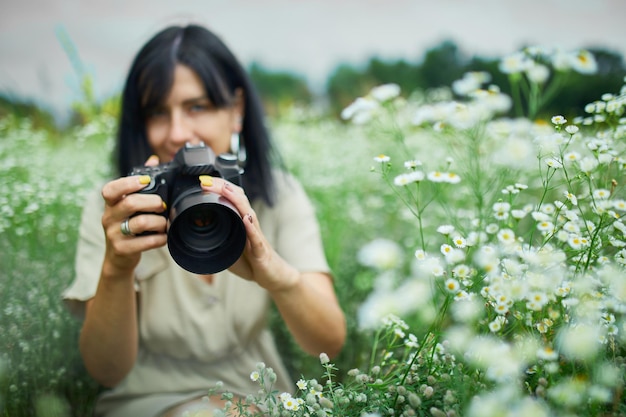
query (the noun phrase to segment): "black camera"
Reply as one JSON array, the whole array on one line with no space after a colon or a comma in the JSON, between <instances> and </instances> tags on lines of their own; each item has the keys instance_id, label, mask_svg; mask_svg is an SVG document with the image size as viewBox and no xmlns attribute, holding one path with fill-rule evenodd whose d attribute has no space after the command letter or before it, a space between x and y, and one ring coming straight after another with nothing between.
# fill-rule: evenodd
<instances>
[{"instance_id":1,"label":"black camera","mask_svg":"<svg viewBox=\"0 0 626 417\"><path fill-rule=\"evenodd\" d=\"M178 265L191 272L199 274L213 274L226 269L238 260L242 253L246 242L246 232L240 213L228 200L218 194L202 192L198 175L209 175L215 177L221 177L239 186L243 170L238 164L236 156L227 153L216 156L210 147L203 145L192 145L188 143L179 150L171 162L152 167L145 166L135 167L129 175L147 175L151 177L151 183L137 193L159 195L168 206L163 215L169 220L167 244L171 255Z\"/></svg>"}]
</instances>

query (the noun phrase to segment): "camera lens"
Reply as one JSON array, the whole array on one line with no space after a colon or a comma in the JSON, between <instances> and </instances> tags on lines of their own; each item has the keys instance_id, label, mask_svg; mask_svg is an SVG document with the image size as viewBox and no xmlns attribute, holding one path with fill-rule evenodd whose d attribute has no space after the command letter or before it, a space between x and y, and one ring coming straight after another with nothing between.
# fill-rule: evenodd
<instances>
[{"instance_id":1,"label":"camera lens","mask_svg":"<svg viewBox=\"0 0 626 417\"><path fill-rule=\"evenodd\" d=\"M188 214L190 230L194 233L200 235L209 235L217 226L216 220L217 222L218 213L209 206L205 205L201 205L190 208Z\"/></svg>"},{"instance_id":2,"label":"camera lens","mask_svg":"<svg viewBox=\"0 0 626 417\"><path fill-rule=\"evenodd\" d=\"M178 233L180 238L181 244L184 244L189 251L204 252L208 252L218 249L220 245L227 241L230 233L229 229L233 227L229 212L223 206L212 204L199 204L190 208L183 212L175 230L170 229L170 233Z\"/></svg>"},{"instance_id":3,"label":"camera lens","mask_svg":"<svg viewBox=\"0 0 626 417\"><path fill-rule=\"evenodd\" d=\"M246 240L245 228L239 213L229 201L216 194L206 194L201 191L197 191L181 196L173 205L170 218L170 227L168 233L168 248L174 260L182 267L191 272L199 274L209 274L219 272L229 267L241 256Z\"/></svg>"}]
</instances>

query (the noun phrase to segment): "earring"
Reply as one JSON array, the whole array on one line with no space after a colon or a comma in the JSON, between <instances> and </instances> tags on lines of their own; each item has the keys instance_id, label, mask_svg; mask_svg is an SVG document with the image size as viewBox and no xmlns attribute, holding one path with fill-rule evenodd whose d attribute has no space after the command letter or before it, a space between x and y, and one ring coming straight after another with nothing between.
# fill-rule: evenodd
<instances>
[{"instance_id":1,"label":"earring","mask_svg":"<svg viewBox=\"0 0 626 417\"><path fill-rule=\"evenodd\" d=\"M237 155L239 150L239 140L240 142L239 133L237 132L233 132L231 136L230 143L230 150L232 154Z\"/></svg>"},{"instance_id":2,"label":"earring","mask_svg":"<svg viewBox=\"0 0 626 417\"><path fill-rule=\"evenodd\" d=\"M230 145L231 153L236 156L240 165L244 165L246 161L247 157L245 146L242 141L239 132L233 132L231 136Z\"/></svg>"}]
</instances>

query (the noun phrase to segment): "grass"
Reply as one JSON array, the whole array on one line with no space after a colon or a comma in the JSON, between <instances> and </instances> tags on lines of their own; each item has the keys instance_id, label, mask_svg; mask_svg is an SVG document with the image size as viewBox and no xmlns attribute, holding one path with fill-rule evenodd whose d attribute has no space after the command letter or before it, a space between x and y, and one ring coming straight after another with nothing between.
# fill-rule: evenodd
<instances>
[{"instance_id":1,"label":"grass","mask_svg":"<svg viewBox=\"0 0 626 417\"><path fill-rule=\"evenodd\" d=\"M110 120L100 120L82 128L75 129L67 139L59 142L46 132L33 129L28 120L10 117L0 120L0 208L2 215L0 222L0 327L0 401L3 416L80 416L89 414L98 387L85 374L77 349L79 324L67 311L61 301L61 293L73 278L73 262L78 223L84 195L106 171L108 165L99 160L102 150L107 148Z\"/></svg>"}]
</instances>

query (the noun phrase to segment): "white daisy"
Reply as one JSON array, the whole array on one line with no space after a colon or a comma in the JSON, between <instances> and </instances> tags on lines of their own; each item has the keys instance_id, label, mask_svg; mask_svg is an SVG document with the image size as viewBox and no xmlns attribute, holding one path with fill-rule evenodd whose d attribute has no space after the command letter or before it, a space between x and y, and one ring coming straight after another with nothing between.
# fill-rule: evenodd
<instances>
[{"instance_id":1,"label":"white daisy","mask_svg":"<svg viewBox=\"0 0 626 417\"><path fill-rule=\"evenodd\" d=\"M516 237L514 231L510 229L502 229L498 232L497 237L500 242L504 244L510 244L515 242L516 241Z\"/></svg>"},{"instance_id":2,"label":"white daisy","mask_svg":"<svg viewBox=\"0 0 626 417\"><path fill-rule=\"evenodd\" d=\"M467 243L465 239L461 236L457 236L453 238L453 242L456 247L459 248L465 248L467 245Z\"/></svg>"},{"instance_id":3,"label":"white daisy","mask_svg":"<svg viewBox=\"0 0 626 417\"><path fill-rule=\"evenodd\" d=\"M380 102L385 102L397 97L400 95L400 85L393 83L390 83L381 85L375 87L370 90L370 96Z\"/></svg>"},{"instance_id":4,"label":"white daisy","mask_svg":"<svg viewBox=\"0 0 626 417\"><path fill-rule=\"evenodd\" d=\"M582 74L595 74L598 69L598 65L596 60L593 54L586 50L581 50L576 53L571 55L570 62L573 69L578 72Z\"/></svg>"},{"instance_id":5,"label":"white daisy","mask_svg":"<svg viewBox=\"0 0 626 417\"><path fill-rule=\"evenodd\" d=\"M567 199L575 206L577 205L577 196L572 193L568 191L565 191L564 194Z\"/></svg>"},{"instance_id":6,"label":"white daisy","mask_svg":"<svg viewBox=\"0 0 626 417\"><path fill-rule=\"evenodd\" d=\"M455 230L454 226L450 225L442 225L437 228L437 232L446 236L451 234Z\"/></svg>"},{"instance_id":7,"label":"white daisy","mask_svg":"<svg viewBox=\"0 0 626 417\"><path fill-rule=\"evenodd\" d=\"M390 157L386 155L382 154L379 155L374 158L375 163L376 162L383 163L388 162L390 161Z\"/></svg>"},{"instance_id":8,"label":"white daisy","mask_svg":"<svg viewBox=\"0 0 626 417\"><path fill-rule=\"evenodd\" d=\"M611 193L610 192L609 190L605 189L597 189L593 191L593 197L596 199L602 199L604 200L609 198Z\"/></svg>"},{"instance_id":9,"label":"white daisy","mask_svg":"<svg viewBox=\"0 0 626 417\"><path fill-rule=\"evenodd\" d=\"M456 279L450 278L445 282L445 287L447 291L453 294L455 294L459 291L460 287L459 283Z\"/></svg>"}]
</instances>

